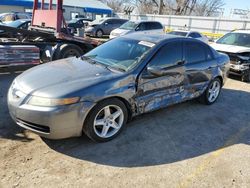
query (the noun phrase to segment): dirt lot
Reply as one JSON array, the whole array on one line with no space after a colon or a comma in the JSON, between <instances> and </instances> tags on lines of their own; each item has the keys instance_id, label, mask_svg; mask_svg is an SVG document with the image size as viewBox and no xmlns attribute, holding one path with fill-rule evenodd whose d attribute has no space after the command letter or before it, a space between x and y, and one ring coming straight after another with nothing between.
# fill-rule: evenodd
<instances>
[{"instance_id":1,"label":"dirt lot","mask_svg":"<svg viewBox=\"0 0 250 188\"><path fill-rule=\"evenodd\" d=\"M217 103L211 106L205 106L193 101L173 106L169 108L135 118L118 138L108 143L98 144L92 142L85 136L78 138L54 141L44 139L30 132L17 127L8 114L6 103L6 92L15 75L0 75L0 187L73 187L173 187L250 187L250 84L243 83L236 80L229 79L223 90L222 94Z\"/></svg>"}]
</instances>

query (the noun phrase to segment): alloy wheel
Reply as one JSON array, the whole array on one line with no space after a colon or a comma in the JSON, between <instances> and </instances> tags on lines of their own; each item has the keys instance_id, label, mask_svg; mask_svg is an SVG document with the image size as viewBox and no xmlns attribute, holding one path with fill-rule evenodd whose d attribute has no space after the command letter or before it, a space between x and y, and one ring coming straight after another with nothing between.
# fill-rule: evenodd
<instances>
[{"instance_id":1,"label":"alloy wheel","mask_svg":"<svg viewBox=\"0 0 250 188\"><path fill-rule=\"evenodd\" d=\"M216 80L211 84L211 85L208 91L208 100L211 104L212 103L218 98L220 92L221 86L220 82Z\"/></svg>"},{"instance_id":2,"label":"alloy wheel","mask_svg":"<svg viewBox=\"0 0 250 188\"><path fill-rule=\"evenodd\" d=\"M124 122L124 114L122 110L119 106L115 105L109 105L107 106L106 106L98 112L94 120L94 130L95 134L102 138L108 138L114 136L121 128Z\"/></svg>"}]
</instances>

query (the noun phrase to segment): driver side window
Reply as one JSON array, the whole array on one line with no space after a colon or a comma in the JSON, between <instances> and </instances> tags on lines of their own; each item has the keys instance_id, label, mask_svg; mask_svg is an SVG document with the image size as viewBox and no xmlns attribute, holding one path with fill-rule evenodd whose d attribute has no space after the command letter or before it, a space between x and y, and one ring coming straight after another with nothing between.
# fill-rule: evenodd
<instances>
[{"instance_id":1,"label":"driver side window","mask_svg":"<svg viewBox=\"0 0 250 188\"><path fill-rule=\"evenodd\" d=\"M176 42L172 42L168 43L164 46L158 50L158 51L154 56L150 62L149 65L161 68L165 68L176 65L181 61L183 60L183 57L182 42L180 41Z\"/></svg>"}]
</instances>

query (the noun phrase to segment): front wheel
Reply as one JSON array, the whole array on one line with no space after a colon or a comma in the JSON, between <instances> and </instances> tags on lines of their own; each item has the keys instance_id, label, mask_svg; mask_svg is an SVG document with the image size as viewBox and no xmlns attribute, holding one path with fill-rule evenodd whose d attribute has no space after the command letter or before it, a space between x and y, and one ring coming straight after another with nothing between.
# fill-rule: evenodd
<instances>
[{"instance_id":1,"label":"front wheel","mask_svg":"<svg viewBox=\"0 0 250 188\"><path fill-rule=\"evenodd\" d=\"M128 115L127 109L123 102L117 99L108 99L96 105L91 111L87 119L86 120L83 130L88 137L93 140L97 142L105 142L111 140L117 136L122 130L127 121Z\"/></svg>"},{"instance_id":2,"label":"front wheel","mask_svg":"<svg viewBox=\"0 0 250 188\"><path fill-rule=\"evenodd\" d=\"M248 72L243 75L241 79L242 79L243 82L250 82L250 69Z\"/></svg>"},{"instance_id":3,"label":"front wheel","mask_svg":"<svg viewBox=\"0 0 250 188\"><path fill-rule=\"evenodd\" d=\"M205 92L199 97L199 101L204 104L210 105L214 103L215 103L219 96L221 91L222 85L221 80L219 78L215 78L208 86Z\"/></svg>"},{"instance_id":4,"label":"front wheel","mask_svg":"<svg viewBox=\"0 0 250 188\"><path fill-rule=\"evenodd\" d=\"M103 31L100 29L96 31L96 37L101 38L103 37Z\"/></svg>"}]
</instances>

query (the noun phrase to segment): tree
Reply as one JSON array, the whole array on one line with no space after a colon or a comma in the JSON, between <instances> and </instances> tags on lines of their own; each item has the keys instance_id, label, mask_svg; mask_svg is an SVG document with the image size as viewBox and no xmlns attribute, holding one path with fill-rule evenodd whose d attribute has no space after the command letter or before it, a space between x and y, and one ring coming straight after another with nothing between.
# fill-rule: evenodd
<instances>
[{"instance_id":1,"label":"tree","mask_svg":"<svg viewBox=\"0 0 250 188\"><path fill-rule=\"evenodd\" d=\"M103 2L106 2L114 11L119 12L123 11L123 6L121 6L125 3L128 3L138 8L140 14L152 14L157 12L159 14L163 14L184 15L207 16L213 16L217 14L220 9L224 6L224 0L103 0Z\"/></svg>"}]
</instances>

